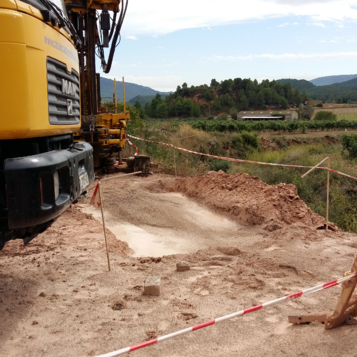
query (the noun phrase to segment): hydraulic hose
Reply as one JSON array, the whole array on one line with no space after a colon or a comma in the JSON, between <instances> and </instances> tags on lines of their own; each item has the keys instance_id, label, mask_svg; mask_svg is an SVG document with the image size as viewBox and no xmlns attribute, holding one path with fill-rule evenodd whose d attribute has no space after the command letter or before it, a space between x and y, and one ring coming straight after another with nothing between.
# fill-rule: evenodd
<instances>
[{"instance_id":1,"label":"hydraulic hose","mask_svg":"<svg viewBox=\"0 0 357 357\"><path fill-rule=\"evenodd\" d=\"M125 6L123 1L122 3L122 8L118 22L117 26L116 27L112 42L107 64L105 65L103 69L104 73L109 73L111 68L112 63L115 50L117 42L120 32L123 22L124 21L128 5L129 0L126 0L125 4Z\"/></svg>"}]
</instances>

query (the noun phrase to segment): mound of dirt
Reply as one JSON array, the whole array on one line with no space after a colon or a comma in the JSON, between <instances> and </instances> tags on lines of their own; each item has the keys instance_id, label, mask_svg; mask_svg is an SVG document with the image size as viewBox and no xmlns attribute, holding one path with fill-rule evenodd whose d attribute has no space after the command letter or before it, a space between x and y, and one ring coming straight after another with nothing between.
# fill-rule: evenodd
<instances>
[{"instance_id":1,"label":"mound of dirt","mask_svg":"<svg viewBox=\"0 0 357 357\"><path fill-rule=\"evenodd\" d=\"M294 224L301 224L315 229L323 227L325 223L325 219L316 213L312 211L298 195L296 186L292 184L280 184L272 186L263 182L258 178L242 173L241 174L229 175L222 171L214 172L212 171L205 175L201 175L190 178L181 178L171 181L162 181L161 184L164 189L170 192L180 192L200 202L217 211L226 213L239 222L245 224L252 226L258 225L263 227L267 231L272 232ZM335 231L339 229L333 225L330 228Z\"/></svg>"}]
</instances>

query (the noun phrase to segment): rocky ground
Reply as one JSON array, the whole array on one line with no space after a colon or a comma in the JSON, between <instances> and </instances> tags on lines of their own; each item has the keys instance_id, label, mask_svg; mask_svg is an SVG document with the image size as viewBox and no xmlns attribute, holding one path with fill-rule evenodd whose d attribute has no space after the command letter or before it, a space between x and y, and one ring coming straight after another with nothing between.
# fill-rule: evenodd
<instances>
[{"instance_id":1,"label":"rocky ground","mask_svg":"<svg viewBox=\"0 0 357 357\"><path fill-rule=\"evenodd\" d=\"M341 277L351 266L357 251L357 235L342 232L335 226L326 232L323 218L312 212L298 196L294 185L269 186L245 174L229 176L221 172L184 179L160 175L120 179L103 182L104 205L112 270L108 272L100 212L89 205L88 198L67 211L46 231L25 247L20 241L10 241L0 253L0 356L94 356L138 343L194 325ZM357 356L354 339L357 326L345 326L325 332L322 324L291 326L287 321L287 315L333 313L341 288L335 287L320 293L310 295L211 326L201 330L168 340L132 353L139 356ZM153 275L161 277L161 295L157 297L142 295L145 278ZM192 269L184 272L176 272L176 262L188 261Z\"/></svg>"}]
</instances>

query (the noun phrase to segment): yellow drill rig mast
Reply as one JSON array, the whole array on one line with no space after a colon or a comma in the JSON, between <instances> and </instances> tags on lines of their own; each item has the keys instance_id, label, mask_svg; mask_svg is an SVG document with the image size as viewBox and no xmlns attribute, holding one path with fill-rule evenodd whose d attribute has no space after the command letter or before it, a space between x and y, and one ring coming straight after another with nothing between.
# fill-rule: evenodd
<instances>
[{"instance_id":1,"label":"yellow drill rig mast","mask_svg":"<svg viewBox=\"0 0 357 357\"><path fill-rule=\"evenodd\" d=\"M124 110L124 113L106 113L105 108L101 108L100 89L100 76L96 72L95 56L99 57L103 72L108 73L111 68L115 49L120 39L120 32L126 13L128 5L128 0L65 0L66 10L70 20L74 27L82 44L78 51L80 71L81 105L82 120L81 131L77 134L76 138L90 143L94 149L94 167L102 167L113 168L116 155L121 162L121 153L125 145L125 134L126 122L130 117L129 112ZM105 47L110 50L106 60L104 52ZM112 20L109 12L113 14Z\"/></svg>"}]
</instances>

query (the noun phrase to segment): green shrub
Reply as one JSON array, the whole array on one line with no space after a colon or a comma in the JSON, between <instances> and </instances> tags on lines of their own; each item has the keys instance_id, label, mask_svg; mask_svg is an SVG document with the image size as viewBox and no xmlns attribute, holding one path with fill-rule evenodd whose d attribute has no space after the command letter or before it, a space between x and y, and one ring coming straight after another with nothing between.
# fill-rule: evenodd
<instances>
[{"instance_id":1,"label":"green shrub","mask_svg":"<svg viewBox=\"0 0 357 357\"><path fill-rule=\"evenodd\" d=\"M317 107L321 107L322 109L323 105L322 103L319 103L315 106Z\"/></svg>"},{"instance_id":2,"label":"green shrub","mask_svg":"<svg viewBox=\"0 0 357 357\"><path fill-rule=\"evenodd\" d=\"M336 121L337 119L337 115L331 112L327 111L320 111L315 115L314 120L319 121L332 121L330 120Z\"/></svg>"},{"instance_id":3,"label":"green shrub","mask_svg":"<svg viewBox=\"0 0 357 357\"><path fill-rule=\"evenodd\" d=\"M232 136L232 146L235 148L240 147L244 142L242 136L238 134Z\"/></svg>"},{"instance_id":4,"label":"green shrub","mask_svg":"<svg viewBox=\"0 0 357 357\"><path fill-rule=\"evenodd\" d=\"M352 158L356 158L357 156L357 134L352 134L350 135L344 135L342 141L343 150L347 150L349 153L349 157Z\"/></svg>"},{"instance_id":5,"label":"green shrub","mask_svg":"<svg viewBox=\"0 0 357 357\"><path fill-rule=\"evenodd\" d=\"M209 167L209 169L212 171L217 171L221 170L225 172L227 172L230 168L230 162L216 159L211 159L208 161Z\"/></svg>"},{"instance_id":6,"label":"green shrub","mask_svg":"<svg viewBox=\"0 0 357 357\"><path fill-rule=\"evenodd\" d=\"M259 145L258 139L254 134L244 131L243 131L241 135L243 140L245 144L250 146L254 148L258 148L258 143Z\"/></svg>"}]
</instances>

